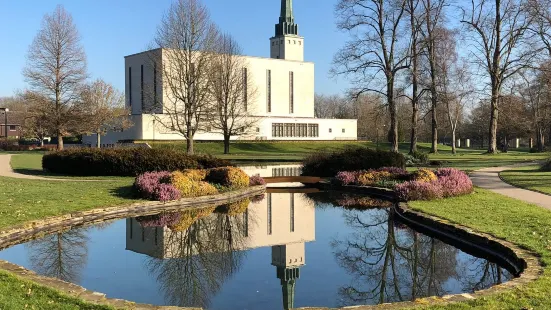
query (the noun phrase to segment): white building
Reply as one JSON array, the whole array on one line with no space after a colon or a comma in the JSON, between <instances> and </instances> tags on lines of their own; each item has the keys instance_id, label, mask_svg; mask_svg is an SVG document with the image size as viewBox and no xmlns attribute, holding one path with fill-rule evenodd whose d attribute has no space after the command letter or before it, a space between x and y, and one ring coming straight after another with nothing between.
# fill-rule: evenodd
<instances>
[{"instance_id":1,"label":"white building","mask_svg":"<svg viewBox=\"0 0 551 310\"><path fill-rule=\"evenodd\" d=\"M270 39L271 58L244 56L247 64L247 73L251 78L257 91L254 99L248 105L259 120L250 135L236 137L232 139L259 140L357 140L357 120L329 119L314 118L314 63L304 61L305 39L298 34L298 26L294 21L291 0L282 0L280 21L275 27L275 36ZM131 111L132 127L121 132L111 132L102 138L103 144L113 144L120 140L184 140L181 135L161 127L155 120L160 114L152 115L145 111L150 104L143 94L145 85L155 85L155 95L165 99L166 94L163 90L163 83L156 69L144 64L150 62L152 52L158 54L162 59L167 50L147 51L125 57L126 95L126 105ZM204 132L198 132L195 136L195 140L223 140L223 134L209 131L208 127ZM95 145L96 141L95 135L82 138L85 144Z\"/></svg>"}]
</instances>

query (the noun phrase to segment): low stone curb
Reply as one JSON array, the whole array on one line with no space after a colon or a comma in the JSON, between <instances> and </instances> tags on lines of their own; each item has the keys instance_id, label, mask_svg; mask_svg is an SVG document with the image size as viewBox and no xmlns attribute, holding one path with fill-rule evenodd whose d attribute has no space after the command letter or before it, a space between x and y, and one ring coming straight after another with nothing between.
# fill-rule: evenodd
<instances>
[{"instance_id":1,"label":"low stone curb","mask_svg":"<svg viewBox=\"0 0 551 310\"><path fill-rule=\"evenodd\" d=\"M436 297L419 298L414 301L339 308L343 310L350 309L360 310L377 309L400 309L434 305L441 305L472 300L493 294L501 293L536 280L544 272L541 262L536 254L508 242L483 233L476 232L465 226L454 224L442 219L412 210L404 203L398 203L395 210L401 221L428 231L442 238L464 243L465 247L477 248L508 265L520 276L509 281L480 291ZM175 211L187 208L200 208L234 202L244 198L266 192L266 186L257 186L229 193L183 200L167 203L152 202L138 203L127 206L107 208L73 213L68 215L42 220L35 221L0 232L0 250L47 234L63 231L75 226L89 225L114 219L155 214L161 211ZM170 310L183 309L190 310L199 308L168 307L139 304L124 300L107 298L105 294L88 290L80 286L57 279L38 275L32 271L5 261L0 261L0 269L10 272L22 278L60 291L70 296L79 298L91 303L112 306L116 308L144 310ZM369 187L347 186L340 189L367 194L396 201L396 197L391 190ZM297 310L329 310L333 308L305 307ZM330 185L321 183L318 187L325 188Z\"/></svg>"}]
</instances>

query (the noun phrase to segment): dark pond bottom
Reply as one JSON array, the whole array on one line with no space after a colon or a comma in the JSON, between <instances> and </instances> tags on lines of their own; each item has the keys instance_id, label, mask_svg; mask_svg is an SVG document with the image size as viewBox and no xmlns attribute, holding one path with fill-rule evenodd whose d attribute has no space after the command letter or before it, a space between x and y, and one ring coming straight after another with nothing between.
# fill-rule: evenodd
<instances>
[{"instance_id":1,"label":"dark pond bottom","mask_svg":"<svg viewBox=\"0 0 551 310\"><path fill-rule=\"evenodd\" d=\"M452 246L418 232L396 221L391 208L380 208L361 211L354 208L359 206L388 207L388 203L346 194L301 194L279 193L266 195L265 200L224 206L198 212L185 212L122 220L72 230L13 247L0 252L0 258L23 266L44 275L60 278L106 294L110 297L157 305L190 306L211 309L276 309L312 306L333 307L413 300L420 297L476 291L512 279L508 271L485 259L472 256Z\"/></svg>"}]
</instances>

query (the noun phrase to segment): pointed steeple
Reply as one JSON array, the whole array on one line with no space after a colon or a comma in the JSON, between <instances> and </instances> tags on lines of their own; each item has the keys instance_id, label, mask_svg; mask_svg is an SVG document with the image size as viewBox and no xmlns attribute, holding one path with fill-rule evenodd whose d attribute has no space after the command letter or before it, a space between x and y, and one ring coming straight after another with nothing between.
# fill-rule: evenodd
<instances>
[{"instance_id":1,"label":"pointed steeple","mask_svg":"<svg viewBox=\"0 0 551 310\"><path fill-rule=\"evenodd\" d=\"M298 25L294 21L293 11L292 4L292 0L281 0L281 11L279 21L279 23L275 25L275 36L292 35L298 35Z\"/></svg>"}]
</instances>

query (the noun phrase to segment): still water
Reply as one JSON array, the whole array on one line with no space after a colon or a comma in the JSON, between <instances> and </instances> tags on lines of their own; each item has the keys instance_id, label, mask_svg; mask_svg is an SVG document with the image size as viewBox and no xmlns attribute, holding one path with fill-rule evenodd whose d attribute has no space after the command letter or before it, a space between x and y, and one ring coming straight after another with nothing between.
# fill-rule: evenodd
<instances>
[{"instance_id":1,"label":"still water","mask_svg":"<svg viewBox=\"0 0 551 310\"><path fill-rule=\"evenodd\" d=\"M395 220L391 208L377 208L361 211L353 207L364 205L387 207L388 203L340 193L267 193L263 199L258 198L246 208L224 206L202 212L169 214L120 220L89 227L78 228L13 247L0 252L0 258L23 266L40 274L63 279L106 294L110 297L157 305L190 306L211 309L282 309L311 306L335 307L411 300L419 297L476 291L513 278L508 271L485 259L472 256L452 246L417 232Z\"/></svg>"}]
</instances>

